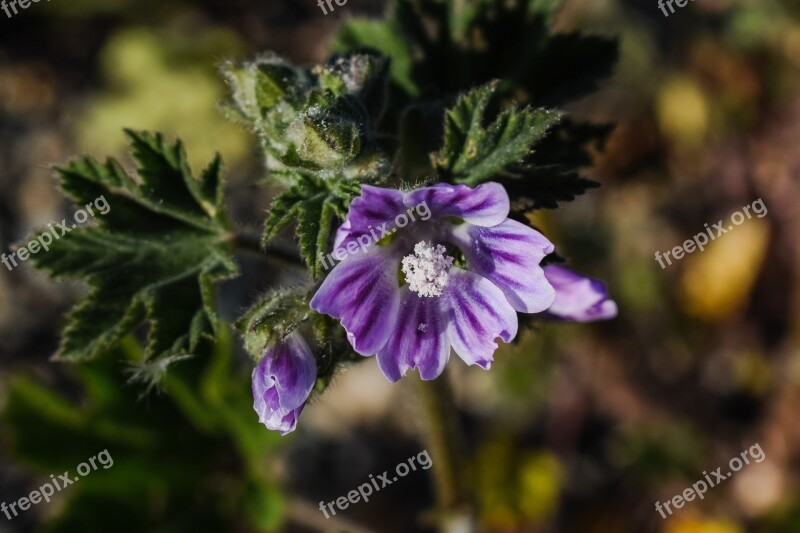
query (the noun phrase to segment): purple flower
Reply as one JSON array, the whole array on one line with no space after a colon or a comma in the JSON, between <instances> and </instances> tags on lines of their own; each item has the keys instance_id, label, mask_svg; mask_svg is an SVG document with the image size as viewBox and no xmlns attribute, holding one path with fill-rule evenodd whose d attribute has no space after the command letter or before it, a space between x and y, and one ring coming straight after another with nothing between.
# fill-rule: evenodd
<instances>
[{"instance_id":1,"label":"purple flower","mask_svg":"<svg viewBox=\"0 0 800 533\"><path fill-rule=\"evenodd\" d=\"M518 325L516 312L536 313L546 310L554 302L555 294L539 263L554 247L541 233L508 218L510 199L501 184L487 183L474 188L463 185L440 184L408 192L363 185L361 196L353 201L345 221L337 233L336 248L343 248L352 243L378 242L364 248L363 252L346 256L329 274L311 301L311 308L340 320L354 349L365 357L377 354L379 368L390 381L397 381L410 369L417 368L424 380L434 379L441 374L448 360L451 346L467 364L476 364L488 370L499 338L508 343L516 336Z\"/></svg>"},{"instance_id":2,"label":"purple flower","mask_svg":"<svg viewBox=\"0 0 800 533\"><path fill-rule=\"evenodd\" d=\"M263 357L253 371L252 378L252 387L254 399L254 409L258 413L260 422L270 429L280 431L283 436L294 430L299 416L315 383L317 374L316 361L308 346L299 334L295 332L289 335L284 342L266 349Z\"/></svg>"},{"instance_id":3,"label":"purple flower","mask_svg":"<svg viewBox=\"0 0 800 533\"><path fill-rule=\"evenodd\" d=\"M554 302L547 311L549 315L563 319L580 322L610 319L617 316L617 304L608 297L607 291L602 282L579 275L566 268L555 265L546 265L544 269L545 275L556 291L556 297Z\"/></svg>"}]
</instances>

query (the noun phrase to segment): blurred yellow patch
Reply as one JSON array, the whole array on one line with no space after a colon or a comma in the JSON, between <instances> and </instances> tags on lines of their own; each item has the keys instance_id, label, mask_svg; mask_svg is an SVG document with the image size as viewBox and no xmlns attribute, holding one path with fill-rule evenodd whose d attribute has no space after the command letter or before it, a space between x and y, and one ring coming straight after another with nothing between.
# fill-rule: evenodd
<instances>
[{"instance_id":1,"label":"blurred yellow patch","mask_svg":"<svg viewBox=\"0 0 800 533\"><path fill-rule=\"evenodd\" d=\"M476 485L479 489L480 506L482 514L482 520L486 525L494 527L513 527L516 522L513 504L512 484L509 479L510 464L513 452L510 438L498 438L482 445L478 448L477 469L477 481Z\"/></svg>"},{"instance_id":2,"label":"blurred yellow patch","mask_svg":"<svg viewBox=\"0 0 800 533\"><path fill-rule=\"evenodd\" d=\"M704 253L697 250L683 259L685 269L680 287L682 307L689 313L710 320L722 318L739 308L750 293L763 261L769 238L769 223L754 217L708 244ZM731 221L727 219L724 223L726 230Z\"/></svg>"},{"instance_id":3,"label":"blurred yellow patch","mask_svg":"<svg viewBox=\"0 0 800 533\"><path fill-rule=\"evenodd\" d=\"M102 70L109 89L95 98L78 118L76 125L78 141L82 150L99 154L119 155L128 151L121 128L143 129L163 132L168 138L179 137L185 141L191 165L195 169L203 168L219 150L227 164L235 163L248 153L250 140L244 130L224 118L218 108L218 102L225 98L226 91L216 72L215 60L233 53L238 47L236 38L226 31L210 29L188 39L178 30L158 32L150 29L126 29L113 36L102 53Z\"/></svg>"},{"instance_id":4,"label":"blurred yellow patch","mask_svg":"<svg viewBox=\"0 0 800 533\"><path fill-rule=\"evenodd\" d=\"M675 143L689 145L698 145L704 140L709 130L710 118L710 108L707 98L698 84L689 77L675 77L665 83L659 93L656 101L658 120L662 133Z\"/></svg>"},{"instance_id":5,"label":"blurred yellow patch","mask_svg":"<svg viewBox=\"0 0 800 533\"><path fill-rule=\"evenodd\" d=\"M756 395L766 395L774 385L774 379L773 368L770 360L762 354L756 353L745 353L738 356L734 363L734 369L736 381L740 388L743 388Z\"/></svg>"},{"instance_id":6,"label":"blurred yellow patch","mask_svg":"<svg viewBox=\"0 0 800 533\"><path fill-rule=\"evenodd\" d=\"M669 521L662 531L665 533L741 533L744 531L738 526L728 521L704 519L690 519L686 520Z\"/></svg>"},{"instance_id":7,"label":"blurred yellow patch","mask_svg":"<svg viewBox=\"0 0 800 533\"><path fill-rule=\"evenodd\" d=\"M784 37L784 49L786 57L791 63L797 67L800 67L800 24L791 28Z\"/></svg>"},{"instance_id":8,"label":"blurred yellow patch","mask_svg":"<svg viewBox=\"0 0 800 533\"><path fill-rule=\"evenodd\" d=\"M563 467L556 456L548 452L531 451L515 448L512 435L507 435L483 444L479 449L477 469L477 486L480 490L481 521L485 529L491 531L516 528L522 525L543 524L551 520L557 510L564 479Z\"/></svg>"},{"instance_id":9,"label":"blurred yellow patch","mask_svg":"<svg viewBox=\"0 0 800 533\"><path fill-rule=\"evenodd\" d=\"M556 457L549 453L543 452L534 454L528 454L523 458L519 472L520 494L520 509L524 517L528 519L540 520L551 517L556 509L564 476L562 466Z\"/></svg>"}]
</instances>

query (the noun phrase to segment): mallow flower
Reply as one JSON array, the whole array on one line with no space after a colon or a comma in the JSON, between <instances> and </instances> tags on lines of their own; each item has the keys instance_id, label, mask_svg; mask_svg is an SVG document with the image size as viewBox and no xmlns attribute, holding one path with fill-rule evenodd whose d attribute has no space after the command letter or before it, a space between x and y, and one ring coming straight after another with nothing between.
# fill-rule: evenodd
<instances>
[{"instance_id":1,"label":"mallow flower","mask_svg":"<svg viewBox=\"0 0 800 533\"><path fill-rule=\"evenodd\" d=\"M418 369L422 379L433 380L441 374L448 360L451 347L468 364L489 369L499 338L508 343L516 336L518 327L517 312L538 313L547 310L555 300L555 292L540 266L541 259L553 251L554 245L536 230L508 218L510 203L505 189L497 183L486 183L473 188L463 185L439 184L407 192L364 185L360 196L352 202L344 223L337 233L335 246L339 248L373 239L373 244L347 256L334 267L311 300L311 308L340 320L355 351L365 356L376 355L381 372L392 382L399 380L410 369ZM413 217L413 207L425 206L427 216L424 220Z\"/></svg>"},{"instance_id":2,"label":"mallow flower","mask_svg":"<svg viewBox=\"0 0 800 533\"><path fill-rule=\"evenodd\" d=\"M610 319L617 316L617 305L613 300L609 299L607 291L602 281L587 278L559 265L552 264L544 267L545 276L554 288L556 292L555 300L547 311L547 315L561 319L579 322L586 322Z\"/></svg>"},{"instance_id":3,"label":"mallow flower","mask_svg":"<svg viewBox=\"0 0 800 533\"><path fill-rule=\"evenodd\" d=\"M252 378L252 387L254 399L254 409L258 413L260 422L270 429L279 431L284 435L294 431L299 416L315 383L317 375L316 361L309 347L297 332L293 332L282 342L266 349L263 357L253 371Z\"/></svg>"}]
</instances>

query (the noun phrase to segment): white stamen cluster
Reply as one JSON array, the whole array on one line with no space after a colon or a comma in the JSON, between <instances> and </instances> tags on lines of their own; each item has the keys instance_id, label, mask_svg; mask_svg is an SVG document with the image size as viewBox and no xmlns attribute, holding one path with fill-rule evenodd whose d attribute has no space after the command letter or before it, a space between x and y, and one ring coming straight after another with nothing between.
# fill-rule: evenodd
<instances>
[{"instance_id":1,"label":"white stamen cluster","mask_svg":"<svg viewBox=\"0 0 800 533\"><path fill-rule=\"evenodd\" d=\"M402 271L411 290L424 297L440 296L449 279L448 271L455 258L445 255L446 249L443 245L438 245L434 248L429 242L421 241L415 245L414 254L404 257L402 261Z\"/></svg>"}]
</instances>

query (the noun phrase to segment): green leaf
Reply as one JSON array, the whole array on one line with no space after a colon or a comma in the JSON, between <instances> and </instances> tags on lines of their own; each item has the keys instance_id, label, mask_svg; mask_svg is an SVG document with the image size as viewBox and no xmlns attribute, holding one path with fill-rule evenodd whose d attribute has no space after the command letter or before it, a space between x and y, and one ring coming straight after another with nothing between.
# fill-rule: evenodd
<instances>
[{"instance_id":1,"label":"green leaf","mask_svg":"<svg viewBox=\"0 0 800 533\"><path fill-rule=\"evenodd\" d=\"M602 141L606 138L613 128L605 124L576 124L567 118L538 144L527 165L527 169L514 179L502 180L510 196L516 200L512 205L512 213L516 218L524 219L524 213L531 209L556 208L559 202L567 202L591 189L599 186L599 184L580 175L580 168L590 166L592 161L587 152L587 146L593 143L597 149L602 149Z\"/></svg>"},{"instance_id":2,"label":"green leaf","mask_svg":"<svg viewBox=\"0 0 800 533\"><path fill-rule=\"evenodd\" d=\"M521 213L534 209L548 208L553 209L557 208L559 202L568 202L583 194L589 189L599 187L598 183L581 176L576 172L571 172L560 166L551 166L533 167L527 176L511 179L503 182L510 197L516 201L512 206L512 212Z\"/></svg>"},{"instance_id":3,"label":"green leaf","mask_svg":"<svg viewBox=\"0 0 800 533\"><path fill-rule=\"evenodd\" d=\"M228 223L224 207L221 163L218 157L196 178L190 173L182 143L167 144L160 134L127 131L138 168L138 180L128 175L117 161L110 159L103 164L87 157L57 169L64 190L79 205L107 206L107 213L96 213L97 226L74 229L54 240L47 252L32 256L33 264L58 279L74 279L86 282L90 287L89 295L68 315L58 358L68 360L92 359L144 322L149 325L146 359L166 360L172 356L194 353L202 339L214 337L217 327L214 291L215 283L238 274L230 252Z\"/></svg>"},{"instance_id":4,"label":"green leaf","mask_svg":"<svg viewBox=\"0 0 800 533\"><path fill-rule=\"evenodd\" d=\"M360 194L360 184L347 182L331 183L302 176L298 184L275 198L265 224L264 243L270 241L277 233L291 222L297 221L296 234L299 240L301 254L309 267L312 277L317 278L326 264L323 260L326 252L328 251L335 220L343 220L353 199Z\"/></svg>"},{"instance_id":5,"label":"green leaf","mask_svg":"<svg viewBox=\"0 0 800 533\"><path fill-rule=\"evenodd\" d=\"M47 517L33 517L32 529L45 532L106 531L110 528L117 532L223 530L276 530L283 515L283 499L267 468L269 458L285 439L261 426L253 409L249 372L238 365L228 329L221 328L220 340L207 357L199 357L175 367L164 381L165 393L149 397L147 402L140 402L131 394L120 365L138 364L145 356L135 340L127 336L115 349L96 360L69 367L80 396L59 394L51 384L19 375L9 380L0 415L5 447L16 462L32 469L43 481L68 470L75 477L77 466L107 449L108 457L78 482L58 493L61 504L48 509ZM258 497L259 509L255 510L247 500ZM54 446L53 436L58 435L58 446Z\"/></svg>"},{"instance_id":6,"label":"green leaf","mask_svg":"<svg viewBox=\"0 0 800 533\"><path fill-rule=\"evenodd\" d=\"M392 57L391 80L410 97L415 98L422 94L454 95L495 79L503 79L504 96L511 95L533 105L558 106L582 96L595 89L599 81L610 74L617 57L617 45L613 39L575 34L551 34L551 28L555 13L561 2L557 0L396 0L386 19L379 21L353 19L344 23L335 45L339 51L369 47Z\"/></svg>"},{"instance_id":7,"label":"green leaf","mask_svg":"<svg viewBox=\"0 0 800 533\"><path fill-rule=\"evenodd\" d=\"M545 105L562 105L596 91L601 81L609 77L612 73L619 54L616 40L595 35L588 36L577 33L557 34L550 37L537 55L534 68L519 74L519 81L522 86L532 88L534 101Z\"/></svg>"},{"instance_id":8,"label":"green leaf","mask_svg":"<svg viewBox=\"0 0 800 533\"><path fill-rule=\"evenodd\" d=\"M487 181L517 175L532 152L534 145L546 135L549 130L561 120L562 114L550 110L525 108L511 108L501 112L491 124L486 125L487 109L497 89L497 83L490 83L459 97L454 107L445 112L444 147L432 157L434 168L445 181L459 182L474 186Z\"/></svg>"},{"instance_id":9,"label":"green leaf","mask_svg":"<svg viewBox=\"0 0 800 533\"><path fill-rule=\"evenodd\" d=\"M545 138L537 146L537 150L532 156L531 161L534 166L560 165L575 170L592 165L592 159L586 149L589 144L598 151L602 150L605 140L613 130L613 126L606 124L575 123L567 117Z\"/></svg>"},{"instance_id":10,"label":"green leaf","mask_svg":"<svg viewBox=\"0 0 800 533\"><path fill-rule=\"evenodd\" d=\"M383 21L352 19L343 24L335 46L340 51L369 47L392 57L390 76L395 100L406 103L423 95L426 101L413 100L414 104L435 105L441 98L454 97L493 80L502 80L497 87L498 99L504 101L511 98L532 106L559 107L596 90L600 82L611 74L618 55L616 39L572 33L554 33L551 26L561 2L557 0L396 0ZM589 181L573 179L575 171L587 164L586 142L603 140L608 130L567 123L553 128L522 169L514 169L501 179L526 178L536 166L556 164L545 153L544 145L557 148L564 175L564 188L577 192ZM400 160L404 175L426 174L432 170L407 148L409 138L427 153L441 146L428 141L428 134L438 133L438 126L431 126L421 112L404 115L404 122L413 119L413 124L403 124L400 129L404 134ZM567 198L569 193L552 189L544 192L547 205L554 198ZM566 143L561 141L565 136L571 139L570 152L574 159L568 160L560 156ZM519 136L519 145L508 144L508 158L513 159L511 151L521 152L525 140ZM590 129L594 137L577 140ZM505 120L514 123L513 112ZM554 175L552 169L546 171L549 179ZM444 167L456 161L445 160ZM464 142L456 136L450 140Z\"/></svg>"},{"instance_id":11,"label":"green leaf","mask_svg":"<svg viewBox=\"0 0 800 533\"><path fill-rule=\"evenodd\" d=\"M461 96L453 108L445 112L444 145L431 159L439 177L447 181L460 182L473 186L492 180L502 183L513 200L512 211L515 217L524 219L524 213L531 209L556 208L558 203L572 200L598 184L581 176L576 169L591 162L585 154L585 144L592 140L605 135L610 130L605 126L576 125L568 120L563 121L560 113L547 110L526 108L511 108L501 112L491 124L486 125L486 117L497 89L497 83L491 83Z\"/></svg>"}]
</instances>

